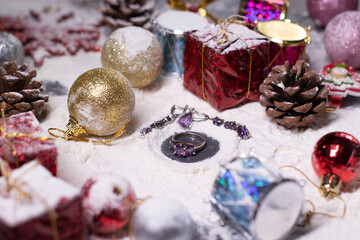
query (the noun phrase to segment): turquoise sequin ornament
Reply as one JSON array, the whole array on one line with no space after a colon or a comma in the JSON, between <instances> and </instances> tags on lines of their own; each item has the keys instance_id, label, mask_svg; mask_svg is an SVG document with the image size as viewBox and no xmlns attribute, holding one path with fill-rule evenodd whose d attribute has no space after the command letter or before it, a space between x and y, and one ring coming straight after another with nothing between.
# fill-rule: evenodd
<instances>
[{"instance_id":1,"label":"turquoise sequin ornament","mask_svg":"<svg viewBox=\"0 0 360 240\"><path fill-rule=\"evenodd\" d=\"M241 233L248 239L257 239L261 240L280 239L284 238L295 226L301 214L303 203L303 195L301 187L297 182L289 179L285 179L265 165L262 162L255 154L252 153L239 156L223 166L214 184L211 201L213 207L225 223L229 222L240 230Z\"/></svg>"}]
</instances>

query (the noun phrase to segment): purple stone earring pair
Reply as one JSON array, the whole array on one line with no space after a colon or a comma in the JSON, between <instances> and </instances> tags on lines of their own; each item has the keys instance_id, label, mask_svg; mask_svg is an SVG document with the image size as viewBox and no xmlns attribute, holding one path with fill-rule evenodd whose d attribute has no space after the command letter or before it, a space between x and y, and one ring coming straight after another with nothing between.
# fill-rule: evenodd
<instances>
[{"instance_id":1,"label":"purple stone earring pair","mask_svg":"<svg viewBox=\"0 0 360 240\"><path fill-rule=\"evenodd\" d=\"M141 135L145 135L149 133L154 129L160 129L173 122L178 118L178 123L182 128L189 129L194 122L200 122L210 120L212 121L213 125L220 127L220 126L224 126L225 129L236 131L238 135L241 139L246 139L250 138L250 133L246 126L239 124L234 121L226 121L218 117L211 118L207 114L201 113L197 111L193 108L187 105L184 107L180 107L174 104L171 109L170 114L162 119L151 124L147 127L143 128L140 132Z\"/></svg>"}]
</instances>

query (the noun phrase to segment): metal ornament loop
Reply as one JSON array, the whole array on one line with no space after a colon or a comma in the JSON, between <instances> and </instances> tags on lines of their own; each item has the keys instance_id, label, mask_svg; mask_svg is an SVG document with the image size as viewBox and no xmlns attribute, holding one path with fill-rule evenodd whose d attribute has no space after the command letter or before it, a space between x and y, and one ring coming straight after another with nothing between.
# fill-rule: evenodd
<instances>
[{"instance_id":1,"label":"metal ornament loop","mask_svg":"<svg viewBox=\"0 0 360 240\"><path fill-rule=\"evenodd\" d=\"M193 117L193 121L196 122L206 121L210 119L210 117L206 114L202 113L194 112L198 117Z\"/></svg>"},{"instance_id":2,"label":"metal ornament loop","mask_svg":"<svg viewBox=\"0 0 360 240\"><path fill-rule=\"evenodd\" d=\"M188 109L188 105L184 106L186 107L182 107L175 105L173 105L170 112L172 116L173 115L176 119L176 117L182 115L180 114L186 113L184 112ZM178 111L180 110L182 112L176 113L176 111Z\"/></svg>"}]
</instances>

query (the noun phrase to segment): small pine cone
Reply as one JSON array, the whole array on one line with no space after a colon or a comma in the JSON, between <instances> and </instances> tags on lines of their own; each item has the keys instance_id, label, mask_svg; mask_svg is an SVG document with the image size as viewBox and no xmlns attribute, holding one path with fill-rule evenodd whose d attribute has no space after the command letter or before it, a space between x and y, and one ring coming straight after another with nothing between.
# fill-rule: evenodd
<instances>
[{"instance_id":1,"label":"small pine cone","mask_svg":"<svg viewBox=\"0 0 360 240\"><path fill-rule=\"evenodd\" d=\"M36 69L29 72L24 71L29 67L25 64L18 67L15 62L5 62L1 68L0 66L0 103L5 102L5 115L8 116L28 111L32 111L38 117L42 112L44 104L48 101L48 95L40 95L43 90L41 81L32 79L36 76Z\"/></svg>"},{"instance_id":2,"label":"small pine cone","mask_svg":"<svg viewBox=\"0 0 360 240\"><path fill-rule=\"evenodd\" d=\"M271 72L260 86L260 104L266 108L266 114L271 117L279 124L289 128L304 127L314 120L316 115L324 110L329 91L327 87L323 83L324 77L312 70L308 71L309 65L302 60L298 60L291 70L287 61L284 65L274 66Z\"/></svg>"},{"instance_id":3,"label":"small pine cone","mask_svg":"<svg viewBox=\"0 0 360 240\"><path fill-rule=\"evenodd\" d=\"M111 26L114 30L123 27L133 26L137 26L142 27L148 30L151 28L151 24L150 20L155 14L155 0L103 0L103 3L100 9L103 14L103 21L107 24Z\"/></svg>"}]
</instances>

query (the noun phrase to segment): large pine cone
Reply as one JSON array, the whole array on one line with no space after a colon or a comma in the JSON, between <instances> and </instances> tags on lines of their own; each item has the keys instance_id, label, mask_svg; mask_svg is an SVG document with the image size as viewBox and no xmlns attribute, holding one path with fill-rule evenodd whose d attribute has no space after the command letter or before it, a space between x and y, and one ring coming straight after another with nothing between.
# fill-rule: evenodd
<instances>
[{"instance_id":1,"label":"large pine cone","mask_svg":"<svg viewBox=\"0 0 360 240\"><path fill-rule=\"evenodd\" d=\"M323 76L313 71L308 71L309 65L302 60L298 60L291 70L287 61L284 65L274 66L271 72L260 86L260 104L266 108L266 114L270 117L274 118L276 122L288 128L303 127L307 125L314 120L316 115L324 110L329 91L327 87L323 84Z\"/></svg>"},{"instance_id":2,"label":"large pine cone","mask_svg":"<svg viewBox=\"0 0 360 240\"><path fill-rule=\"evenodd\" d=\"M149 30L151 28L151 24L150 19L156 13L154 12L155 6L155 0L104 0L103 4L100 8L103 14L103 21L114 29L131 26L137 26L142 27Z\"/></svg>"},{"instance_id":3,"label":"large pine cone","mask_svg":"<svg viewBox=\"0 0 360 240\"><path fill-rule=\"evenodd\" d=\"M44 104L48 101L48 95L39 95L43 90L42 86L42 82L37 80L32 80L36 75L36 69L29 72L24 71L29 67L25 64L18 67L15 62L5 62L1 68L0 66L0 104L5 101L5 115L8 116L16 114L23 112L32 111L38 117L42 112Z\"/></svg>"}]
</instances>

